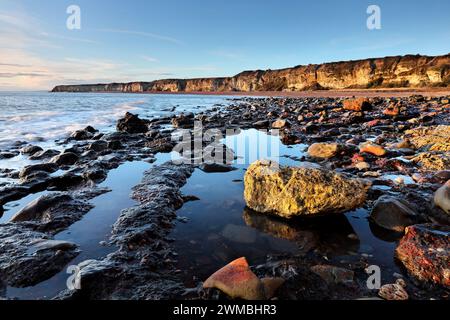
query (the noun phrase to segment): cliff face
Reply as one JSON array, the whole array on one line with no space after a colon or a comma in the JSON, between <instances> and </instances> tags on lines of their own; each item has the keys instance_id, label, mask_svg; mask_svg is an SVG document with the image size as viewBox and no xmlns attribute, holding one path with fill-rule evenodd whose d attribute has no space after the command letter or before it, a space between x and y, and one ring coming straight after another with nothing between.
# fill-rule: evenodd
<instances>
[{"instance_id":1,"label":"cliff face","mask_svg":"<svg viewBox=\"0 0 450 320\"><path fill-rule=\"evenodd\" d=\"M326 89L371 88L414 87L450 86L450 54L446 55L433 57L427 56L413 55L370 59L354 61L327 63L318 65L299 66L280 70L269 70L245 71L233 77L219 78L179 79L170 79L147 82L119 83L106 84L57 86L51 91L56 92L121 92L128 93L151 92L223 92L238 91L242 92L259 91L296 91Z\"/></svg>"}]
</instances>

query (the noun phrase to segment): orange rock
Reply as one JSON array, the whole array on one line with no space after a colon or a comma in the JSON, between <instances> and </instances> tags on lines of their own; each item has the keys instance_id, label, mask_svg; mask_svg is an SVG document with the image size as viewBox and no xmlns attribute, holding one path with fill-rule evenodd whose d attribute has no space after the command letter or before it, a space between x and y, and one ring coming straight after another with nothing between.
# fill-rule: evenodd
<instances>
[{"instance_id":1,"label":"orange rock","mask_svg":"<svg viewBox=\"0 0 450 320\"><path fill-rule=\"evenodd\" d=\"M220 290L232 298L240 298L246 300L264 300L266 297L263 284L259 278L250 270L247 260L243 257L230 263L216 272L205 281L203 285L204 288L215 288Z\"/></svg>"},{"instance_id":2,"label":"orange rock","mask_svg":"<svg viewBox=\"0 0 450 320\"><path fill-rule=\"evenodd\" d=\"M343 106L345 110L353 111L357 111L358 112L368 110L371 108L371 104L367 98L359 98L357 99L352 99L346 100L343 102Z\"/></svg>"},{"instance_id":3,"label":"orange rock","mask_svg":"<svg viewBox=\"0 0 450 320\"><path fill-rule=\"evenodd\" d=\"M360 146L360 152L362 153L366 153L373 154L373 155L381 157L386 155L387 152L383 147L373 143L369 142L365 143Z\"/></svg>"},{"instance_id":4,"label":"orange rock","mask_svg":"<svg viewBox=\"0 0 450 320\"><path fill-rule=\"evenodd\" d=\"M264 278L260 280L263 285L266 299L270 299L274 297L277 290L284 284L285 280L282 278L277 277L279 278Z\"/></svg>"}]
</instances>

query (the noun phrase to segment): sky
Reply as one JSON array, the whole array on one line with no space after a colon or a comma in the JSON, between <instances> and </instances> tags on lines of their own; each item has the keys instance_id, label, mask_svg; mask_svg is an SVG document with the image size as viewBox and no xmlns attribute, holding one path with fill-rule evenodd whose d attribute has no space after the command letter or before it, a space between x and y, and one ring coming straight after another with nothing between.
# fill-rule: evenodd
<instances>
[{"instance_id":1,"label":"sky","mask_svg":"<svg viewBox=\"0 0 450 320\"><path fill-rule=\"evenodd\" d=\"M150 81L154 79L232 76L244 70L275 69L317 63L409 54L440 55L450 53L450 0L340 0L163 0L131 0L125 1L103 0L0 0L0 90L49 90L57 84L100 83L138 81ZM381 11L381 29L370 30L367 26L368 5L377 5ZM73 4L80 8L80 29L67 29L67 8Z\"/></svg>"}]
</instances>

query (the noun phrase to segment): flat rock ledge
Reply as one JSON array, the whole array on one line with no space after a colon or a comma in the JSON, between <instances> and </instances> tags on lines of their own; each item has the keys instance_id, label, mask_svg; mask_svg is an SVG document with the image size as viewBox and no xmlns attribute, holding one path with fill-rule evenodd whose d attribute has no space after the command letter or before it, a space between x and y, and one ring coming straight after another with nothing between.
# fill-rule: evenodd
<instances>
[{"instance_id":1,"label":"flat rock ledge","mask_svg":"<svg viewBox=\"0 0 450 320\"><path fill-rule=\"evenodd\" d=\"M79 282L81 289L74 291L63 291L55 299L84 299L107 300L113 299L126 300L155 300L175 298L183 293L184 287L176 273L174 265L176 256L171 247L167 237L171 230L176 216L176 212L184 203L179 189L185 184L195 168L187 165L177 165L169 162L160 166L156 166L145 173L142 183L135 187L132 196L139 204L134 207L123 210L119 218L113 227L111 242L118 247L117 251L109 255L103 260L90 260L80 263Z\"/></svg>"},{"instance_id":2,"label":"flat rock ledge","mask_svg":"<svg viewBox=\"0 0 450 320\"><path fill-rule=\"evenodd\" d=\"M332 213L340 213L356 209L364 204L370 184L367 180L350 178L342 174L323 169L300 167L284 167L275 162L265 161L257 161L248 168L244 178L245 188L244 195L247 206L255 211L263 213L271 213L286 218L291 218L297 216L311 216Z\"/></svg>"}]
</instances>

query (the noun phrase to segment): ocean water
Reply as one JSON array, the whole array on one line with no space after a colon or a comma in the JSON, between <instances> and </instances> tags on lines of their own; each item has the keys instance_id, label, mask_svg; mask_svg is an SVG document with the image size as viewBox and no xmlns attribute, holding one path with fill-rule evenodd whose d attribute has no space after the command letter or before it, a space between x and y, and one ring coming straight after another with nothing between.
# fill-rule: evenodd
<instances>
[{"instance_id":1,"label":"ocean water","mask_svg":"<svg viewBox=\"0 0 450 320\"><path fill-rule=\"evenodd\" d=\"M24 141L39 145L50 145L57 139L65 137L72 132L90 125L101 131L107 131L114 130L116 121L128 111L148 118L173 114L188 111L196 112L210 108L217 105L224 105L229 103L229 97L223 96L189 95L112 94L104 93L59 93L37 92L0 92L0 150L3 150L16 141Z\"/></svg>"}]
</instances>

